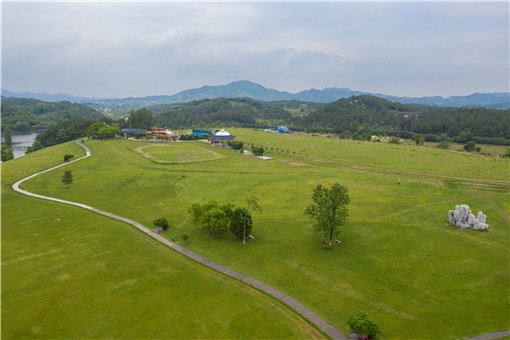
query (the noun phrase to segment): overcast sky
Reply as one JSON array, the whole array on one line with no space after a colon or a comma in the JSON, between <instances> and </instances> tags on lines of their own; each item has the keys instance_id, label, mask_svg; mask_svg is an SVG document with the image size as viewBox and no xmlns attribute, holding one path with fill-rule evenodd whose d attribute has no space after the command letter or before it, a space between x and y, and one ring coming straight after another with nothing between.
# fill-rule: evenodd
<instances>
[{"instance_id":1,"label":"overcast sky","mask_svg":"<svg viewBox=\"0 0 510 340\"><path fill-rule=\"evenodd\" d=\"M339 87L400 96L467 95L476 92L509 92L509 2L491 3L419 3L407 2L377 3L297 3L273 2L251 3L163 2L141 3L124 2L24 3L2 2L2 88L15 92L67 93L76 96L119 97L173 94L206 85L220 85L239 80L250 80L266 87L294 93L312 88Z\"/></svg>"}]
</instances>

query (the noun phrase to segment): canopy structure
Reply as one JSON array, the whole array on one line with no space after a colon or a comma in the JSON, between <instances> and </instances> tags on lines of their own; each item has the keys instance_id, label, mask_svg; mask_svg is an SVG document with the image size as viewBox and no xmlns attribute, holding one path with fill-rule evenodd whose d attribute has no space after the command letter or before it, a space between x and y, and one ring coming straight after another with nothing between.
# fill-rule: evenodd
<instances>
[{"instance_id":1,"label":"canopy structure","mask_svg":"<svg viewBox=\"0 0 510 340\"><path fill-rule=\"evenodd\" d=\"M234 140L235 136L231 134L223 129L220 130L220 131L210 137L212 143L222 143L232 141Z\"/></svg>"}]
</instances>

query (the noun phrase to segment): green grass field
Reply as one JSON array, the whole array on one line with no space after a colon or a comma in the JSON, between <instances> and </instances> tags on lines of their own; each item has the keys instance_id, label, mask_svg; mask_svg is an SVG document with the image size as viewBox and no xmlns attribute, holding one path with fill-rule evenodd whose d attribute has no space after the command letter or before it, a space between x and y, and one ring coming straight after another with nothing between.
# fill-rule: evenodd
<instances>
[{"instance_id":1,"label":"green grass field","mask_svg":"<svg viewBox=\"0 0 510 340\"><path fill-rule=\"evenodd\" d=\"M92 157L67 167L73 171L74 183L68 190L60 182L61 170L39 176L22 186L25 190L80 202L133 219L149 227L155 218L166 217L173 228L163 234L168 238L186 233L190 234L189 249L277 288L309 307L345 333L349 332L346 319L361 309L366 310L378 323L382 331L378 337L383 339L436 338L461 338L509 328L510 201L508 189L488 188L457 185L453 181L365 171L337 165L275 155L275 159L263 161L219 148L210 148L199 143L175 143L166 147L151 147L143 150L159 161L148 159L133 150L140 147L140 142L117 140L113 141L87 141ZM493 180L509 180L509 161L416 147L346 141L308 136L283 136L242 129L228 129L241 140L299 153L381 168ZM193 224L186 210L191 203L212 200L240 204L250 195L257 196L264 213L254 215L254 239L244 246L230 234L212 238L201 232L195 233ZM337 181L349 188L351 197L350 218L339 237L343 244L324 250L320 244L321 234L312 232L312 221L305 216L304 207L311 202L312 189L316 184L330 185ZM478 232L445 225L447 214L457 204L468 204L474 213L481 209L488 217L490 232ZM134 242L143 237L123 226L120 230L133 236ZM25 170L20 161L20 170L9 173L17 180ZM2 222L11 215L3 204ZM31 157L41 157L37 152L23 160L31 165ZM191 154L197 154L192 162L181 161ZM98 217L109 228L114 222ZM211 150L219 156L211 160L211 153L202 150ZM8 181L3 180L4 191L8 190ZM1 333L6 328L4 314ZM4 226L2 246L6 243ZM198 303L190 297L190 306ZM230 337L244 336L231 332ZM59 158L65 153L58 148ZM41 216L42 207L34 216ZM60 148L77 147L66 144ZM402 185L395 185L399 177Z\"/></svg>"},{"instance_id":2,"label":"green grass field","mask_svg":"<svg viewBox=\"0 0 510 340\"><path fill-rule=\"evenodd\" d=\"M80 147L67 143L2 164L2 339L55 338L251 338L322 338L322 334L295 313L273 299L246 285L225 277L192 261L151 239L127 225L81 209L27 197L13 192L11 186L14 181L37 170L59 164L61 156L66 153L83 154Z\"/></svg>"}]
</instances>

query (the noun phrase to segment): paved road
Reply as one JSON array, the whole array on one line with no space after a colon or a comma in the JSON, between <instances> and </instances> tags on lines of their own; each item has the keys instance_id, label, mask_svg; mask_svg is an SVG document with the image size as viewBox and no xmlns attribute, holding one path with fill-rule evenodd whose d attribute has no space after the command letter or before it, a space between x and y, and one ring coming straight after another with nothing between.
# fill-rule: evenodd
<instances>
[{"instance_id":1,"label":"paved road","mask_svg":"<svg viewBox=\"0 0 510 340\"><path fill-rule=\"evenodd\" d=\"M84 204L31 193L20 188L20 186L23 182L40 174L48 172L66 165L89 157L91 154L88 148L80 142L75 142L84 148L87 155L71 162L62 164L27 177L13 184L13 189L17 192L33 197L75 206L92 211L99 214L130 224L151 237L168 246L182 254L215 270L240 280L263 291L288 305L297 311L304 317L316 325L334 339L349 339L348 337L308 308L291 297L278 290L250 277L214 262L190 251L174 243L145 227L139 223L121 216L106 212Z\"/></svg>"},{"instance_id":2,"label":"paved road","mask_svg":"<svg viewBox=\"0 0 510 340\"><path fill-rule=\"evenodd\" d=\"M66 165L86 158L91 155L90 151L83 143L75 142L84 148L87 155L68 163L64 163L55 167L40 172L27 177L13 184L13 189L18 192L29 196L48 200L80 207L111 218L130 224L151 237L168 246L182 254L215 270L240 280L263 291L288 305L297 311L304 317L321 328L326 333L334 339L340 339L344 340L349 338L344 334L308 308L291 297L276 289L250 277L214 262L190 251L172 242L147 228L135 221L82 204L41 195L31 193L20 188L21 183L40 174L48 172ZM500 332L490 333L470 338L464 340L480 340L495 339L501 337L510 335L510 330L506 330Z\"/></svg>"}]
</instances>

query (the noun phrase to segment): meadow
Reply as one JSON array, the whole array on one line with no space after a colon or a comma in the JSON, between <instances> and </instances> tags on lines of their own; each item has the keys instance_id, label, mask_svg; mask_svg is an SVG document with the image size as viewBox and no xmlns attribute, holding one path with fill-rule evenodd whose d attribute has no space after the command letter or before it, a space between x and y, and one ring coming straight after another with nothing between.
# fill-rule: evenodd
<instances>
[{"instance_id":1,"label":"meadow","mask_svg":"<svg viewBox=\"0 0 510 340\"><path fill-rule=\"evenodd\" d=\"M382 328L378 338L461 338L509 328L509 221L510 202L507 188L488 188L459 185L453 180L418 177L395 173L374 172L299 158L303 154L380 168L492 180L508 181L508 159L499 160L428 148L349 141L302 135L281 136L245 129L228 130L241 140L296 153L296 158L274 153L274 159L265 161L220 148L211 148L202 142L174 143L167 146L144 148L143 152L153 155L150 159L137 150L141 143L127 140L85 141L94 156L67 167L73 171L74 182L69 190L63 186L58 172L41 175L22 185L25 190L83 203L135 220L149 227L155 218L166 217L173 228L162 234L169 239L187 233L191 237L186 247L197 253L277 288L309 307L343 332L348 334L347 318L360 310L366 310ZM213 200L241 205L251 194L258 198L264 214L254 214L253 239L244 246L230 234L214 237L200 231L196 233L187 209L192 203ZM320 233L313 232L310 219L304 214L304 208L310 203L313 187L318 184L331 185L336 181L348 187L351 199L349 220L338 237L343 242L330 249L322 247ZM448 211L458 204L469 204L474 214L481 209L488 217L490 232L463 230L446 224ZM145 242L152 248L160 248L125 226L120 226L111 234L134 234L121 249L135 249ZM9 193L8 184L28 170L17 160L20 170L10 172L11 180L2 180L3 192ZM99 230L113 228L116 223L102 217L96 217L104 227ZM200 307L200 298L187 299L190 309ZM104 242L104 248L116 248L114 236ZM63 149L48 148L45 153L64 155ZM36 153L19 159L30 164L31 158L42 157ZM2 220L13 218L3 204ZM88 235L87 228L81 228L77 240ZM89 217L77 217L77 221L89 225ZM165 261L172 261L171 250L165 250ZM33 218L38 219L45 208L37 208ZM122 292L131 296L143 288ZM43 223L34 222L32 228L37 230ZM309 338L311 333L300 333L299 337ZM69 143L57 148L75 148ZM30 199L36 207L45 204ZM3 177L8 163L1 167ZM7 242L2 230L2 245ZM193 163L186 160L194 153ZM185 328L193 328L182 319ZM79 216L75 209L68 214ZM235 305L231 300L222 306ZM196 318L190 317L187 322L196 322ZM62 207L62 212L74 209ZM25 246L24 252L34 252ZM232 331L230 337L240 337Z\"/></svg>"},{"instance_id":2,"label":"meadow","mask_svg":"<svg viewBox=\"0 0 510 340\"><path fill-rule=\"evenodd\" d=\"M250 287L204 267L149 238L127 225L81 209L27 197L12 191L11 186L17 180L32 173L61 163L61 155L70 153L83 157L84 151L72 142L37 152L2 164L2 339L52 338L247 338L324 338L323 334L294 312L277 301Z\"/></svg>"}]
</instances>

